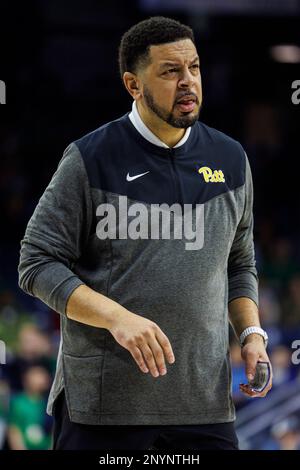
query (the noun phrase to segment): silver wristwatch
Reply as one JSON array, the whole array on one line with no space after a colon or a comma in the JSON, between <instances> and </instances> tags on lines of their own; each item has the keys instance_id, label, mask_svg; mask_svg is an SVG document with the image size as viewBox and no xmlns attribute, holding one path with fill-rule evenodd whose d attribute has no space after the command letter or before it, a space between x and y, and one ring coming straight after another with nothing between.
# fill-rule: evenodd
<instances>
[{"instance_id":1,"label":"silver wristwatch","mask_svg":"<svg viewBox=\"0 0 300 470\"><path fill-rule=\"evenodd\" d=\"M241 347L243 346L245 339L248 335L253 334L253 333L261 335L263 337L264 341L265 348L267 348L268 340L268 336L266 332L261 328L256 326L253 326L246 328L241 334L239 339Z\"/></svg>"}]
</instances>

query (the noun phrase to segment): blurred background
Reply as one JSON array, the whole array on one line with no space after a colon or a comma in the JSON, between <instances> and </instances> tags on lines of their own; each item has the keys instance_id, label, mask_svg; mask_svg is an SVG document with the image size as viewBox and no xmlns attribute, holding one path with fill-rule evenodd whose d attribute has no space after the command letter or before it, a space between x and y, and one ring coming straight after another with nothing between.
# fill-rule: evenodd
<instances>
[{"instance_id":1,"label":"blurred background","mask_svg":"<svg viewBox=\"0 0 300 470\"><path fill-rule=\"evenodd\" d=\"M24 294L18 287L17 272L20 244L28 221L39 199L55 171L64 150L69 143L106 122L117 118L131 109L131 99L123 87L118 71L117 50L122 34L137 21L159 14L182 21L193 28L200 57L204 99L201 120L240 141L247 152L252 169L254 185L255 245L260 284L260 319L270 338L269 352L274 370L274 387L265 399L249 399L240 393L238 384L246 381L239 345L231 332L231 357L233 369L233 391L237 412L237 430L242 449L300 449L300 364L300 354L292 346L293 341L300 340L300 253L299 232L300 166L299 162L300 106L292 102L292 83L300 78L300 2L296 0L152 0L129 1L71 0L29 0L20 3L1 0L0 58L0 79L6 83L6 105L0 107L0 214L1 218L0 245L0 339L6 343L6 364L0 365L0 449L46 449L50 447L52 418L45 414L46 402L54 371L59 341L59 316L40 301Z\"/></svg>"}]
</instances>

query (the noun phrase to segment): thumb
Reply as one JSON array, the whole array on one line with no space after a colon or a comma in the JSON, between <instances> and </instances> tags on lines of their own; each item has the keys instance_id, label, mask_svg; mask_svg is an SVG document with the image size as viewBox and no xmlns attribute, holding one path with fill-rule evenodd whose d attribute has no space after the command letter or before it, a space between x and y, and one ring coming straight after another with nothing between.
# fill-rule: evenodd
<instances>
[{"instance_id":1,"label":"thumb","mask_svg":"<svg viewBox=\"0 0 300 470\"><path fill-rule=\"evenodd\" d=\"M256 370L256 366L258 358L256 354L251 352L250 352L246 355L245 360L246 374L248 381L252 381L254 378Z\"/></svg>"}]
</instances>

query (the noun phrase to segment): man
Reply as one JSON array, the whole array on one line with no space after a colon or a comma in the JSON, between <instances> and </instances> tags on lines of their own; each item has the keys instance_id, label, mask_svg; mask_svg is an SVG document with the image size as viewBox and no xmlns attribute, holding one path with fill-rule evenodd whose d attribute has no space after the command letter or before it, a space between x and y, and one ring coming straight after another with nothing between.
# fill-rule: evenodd
<instances>
[{"instance_id":1,"label":"man","mask_svg":"<svg viewBox=\"0 0 300 470\"><path fill-rule=\"evenodd\" d=\"M145 449L155 446L160 449L238 449L234 425L235 413L231 393L231 375L228 342L228 317L242 343L242 353L249 381L255 373L257 360L269 362L265 347L265 333L260 327L257 304L257 276L253 249L252 182L247 156L238 142L198 121L202 98L199 59L192 30L174 20L162 17L154 17L137 24L124 34L119 49L120 70L124 85L134 100L132 112L97 129L68 146L49 185L41 198L29 223L22 243L19 269L21 289L42 300L60 314L62 336L55 377L46 411L55 418L54 449ZM195 246L188 246L173 226L170 239L161 235L166 226L159 227L159 235L142 221L142 216L163 204L176 207L173 214L167 209L171 222L180 219L180 208L187 206L197 230L193 232L199 238ZM264 396L271 387L271 381L262 393L253 392L249 385L241 385L241 390L249 396ZM137 202L141 216L138 224L132 218ZM133 230L140 224L140 234Z\"/></svg>"}]
</instances>

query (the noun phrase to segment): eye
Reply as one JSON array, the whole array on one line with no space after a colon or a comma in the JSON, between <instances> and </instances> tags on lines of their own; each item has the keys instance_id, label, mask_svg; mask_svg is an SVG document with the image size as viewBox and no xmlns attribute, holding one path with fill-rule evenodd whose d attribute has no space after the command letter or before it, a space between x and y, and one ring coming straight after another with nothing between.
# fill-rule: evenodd
<instances>
[{"instance_id":1,"label":"eye","mask_svg":"<svg viewBox=\"0 0 300 470\"><path fill-rule=\"evenodd\" d=\"M199 69L199 64L194 64L190 67L195 70L198 69Z\"/></svg>"},{"instance_id":2,"label":"eye","mask_svg":"<svg viewBox=\"0 0 300 470\"><path fill-rule=\"evenodd\" d=\"M172 68L167 70L162 74L174 73L178 71L178 69L176 68Z\"/></svg>"}]
</instances>

